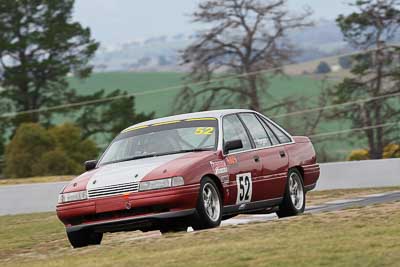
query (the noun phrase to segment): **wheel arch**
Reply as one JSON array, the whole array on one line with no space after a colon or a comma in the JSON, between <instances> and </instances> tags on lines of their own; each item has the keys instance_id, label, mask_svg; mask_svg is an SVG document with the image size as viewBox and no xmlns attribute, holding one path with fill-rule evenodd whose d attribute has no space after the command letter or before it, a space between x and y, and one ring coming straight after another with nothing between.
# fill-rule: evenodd
<instances>
[{"instance_id":1,"label":"wheel arch","mask_svg":"<svg viewBox=\"0 0 400 267\"><path fill-rule=\"evenodd\" d=\"M294 167L289 168L288 172L289 174L290 170L296 170L301 174L301 178L303 182L303 186L304 184L304 170L302 166L298 165L296 166L292 166Z\"/></svg>"},{"instance_id":2,"label":"wheel arch","mask_svg":"<svg viewBox=\"0 0 400 267\"><path fill-rule=\"evenodd\" d=\"M200 181L200 182L207 177L211 179L216 185L221 195L221 199L223 203L224 201L224 189L222 185L221 180L214 174L206 174L204 175L203 175Z\"/></svg>"}]
</instances>

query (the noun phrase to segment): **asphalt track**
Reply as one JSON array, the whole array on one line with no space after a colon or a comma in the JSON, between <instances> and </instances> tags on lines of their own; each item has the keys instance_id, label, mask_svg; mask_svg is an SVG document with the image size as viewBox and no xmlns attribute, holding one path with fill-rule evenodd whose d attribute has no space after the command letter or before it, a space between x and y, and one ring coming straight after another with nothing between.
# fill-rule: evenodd
<instances>
[{"instance_id":1,"label":"asphalt track","mask_svg":"<svg viewBox=\"0 0 400 267\"><path fill-rule=\"evenodd\" d=\"M305 214L312 214L326 212L338 211L346 209L353 207L363 207L378 204L400 201L400 191L393 191L384 193L368 195L356 198L346 199L340 199L333 201L328 202L315 206L306 206ZM241 215L235 218L230 219L222 222L222 225L231 225L244 224L254 222L260 222L278 219L278 217L274 214L258 214L256 215Z\"/></svg>"},{"instance_id":2,"label":"asphalt track","mask_svg":"<svg viewBox=\"0 0 400 267\"><path fill-rule=\"evenodd\" d=\"M305 214L315 214L319 213L328 212L338 211L354 207L355 208L364 207L372 205L400 201L400 191L391 191L393 192L388 192L377 194L366 195L366 196L356 198L336 200L324 203L317 206L310 206L306 207ZM263 222L275 220L278 220L278 217L274 214L242 215L226 220L221 223L221 227L228 227L233 225L237 225L246 224L257 222ZM139 240L137 239L157 238L162 236L159 231L151 231L144 235L139 237L135 237L132 239ZM187 232L193 232L193 228L189 227Z\"/></svg>"},{"instance_id":3,"label":"asphalt track","mask_svg":"<svg viewBox=\"0 0 400 267\"><path fill-rule=\"evenodd\" d=\"M321 170L321 176L317 184L316 190L324 190L348 188L362 188L377 187L400 186L400 159L386 159L384 160L373 160L365 161L328 163L320 164ZM57 183L28 184L22 185L0 186L0 215L28 213L54 211L57 203L58 194L67 183L65 182Z\"/></svg>"}]
</instances>

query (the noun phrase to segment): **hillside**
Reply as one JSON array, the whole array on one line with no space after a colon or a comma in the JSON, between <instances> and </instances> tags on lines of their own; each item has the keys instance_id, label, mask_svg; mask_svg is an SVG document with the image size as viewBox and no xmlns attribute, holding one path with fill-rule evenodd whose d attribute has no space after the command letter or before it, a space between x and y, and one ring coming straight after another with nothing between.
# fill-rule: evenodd
<instances>
[{"instance_id":1,"label":"hillside","mask_svg":"<svg viewBox=\"0 0 400 267\"><path fill-rule=\"evenodd\" d=\"M95 71L101 72L102 71L184 71L188 68L180 65L180 51L196 40L196 33L188 34L183 33L170 36L166 35L156 36L144 39L138 39L121 43L115 43L111 45L102 45L92 62L95 66ZM343 41L342 35L334 20L317 20L314 26L299 30L295 30L289 34L288 38L301 52L294 60L299 63L320 58L339 54L341 50L347 49L346 45ZM125 40L132 40L128 35Z\"/></svg>"},{"instance_id":2,"label":"hillside","mask_svg":"<svg viewBox=\"0 0 400 267\"><path fill-rule=\"evenodd\" d=\"M175 99L179 91L179 87L182 83L183 74L170 72L147 72L143 73L117 72L109 73L95 73L89 79L82 81L73 78L69 78L70 86L77 89L79 93L84 94L92 93L97 90L104 89L108 91L119 89L125 90L130 93L145 93L136 97L136 107L138 112L156 112L156 117L162 117L171 114ZM298 76L275 76L270 79L270 85L268 91L268 95L263 95L262 100L266 107L274 104L286 97L305 97L306 101L301 102L302 109L317 106L322 82L318 77L296 75ZM353 139L343 143L343 136L333 136L320 143L315 140L317 150L324 148L329 150L329 157L336 160L344 160L350 149L361 147ZM301 129L302 118L298 116L294 116L289 118L282 118L277 120L285 127L291 126L291 133L295 135L300 135L304 134ZM351 127L350 123L342 122L327 122L321 124L317 132L326 132L347 129ZM146 94L146 92L169 87L175 87L161 93L156 93ZM227 106L215 108L236 108L236 106L231 107ZM277 114L265 114L271 117ZM298 127L293 127L293 125L301 125ZM331 147L335 148L333 151Z\"/></svg>"},{"instance_id":3,"label":"hillside","mask_svg":"<svg viewBox=\"0 0 400 267\"><path fill-rule=\"evenodd\" d=\"M136 100L137 110L147 112L155 111L157 117L165 116L170 114L175 101L176 96L180 90L179 86L183 84L183 80L184 74L180 73L166 72L145 72L141 73L129 72L112 72L108 73L96 73L86 80L78 80L74 78L69 78L70 87L77 89L80 94L88 94L104 88L108 93L116 89L120 89L132 93L144 93L144 95L136 96ZM293 96L305 96L309 97L309 103L304 103L305 107L316 104L315 102L318 96L322 81L305 76L276 76L270 79L270 84L268 92L272 97L264 96L263 101L267 106L286 97ZM169 88L171 89L161 93L146 93L155 90Z\"/></svg>"}]
</instances>

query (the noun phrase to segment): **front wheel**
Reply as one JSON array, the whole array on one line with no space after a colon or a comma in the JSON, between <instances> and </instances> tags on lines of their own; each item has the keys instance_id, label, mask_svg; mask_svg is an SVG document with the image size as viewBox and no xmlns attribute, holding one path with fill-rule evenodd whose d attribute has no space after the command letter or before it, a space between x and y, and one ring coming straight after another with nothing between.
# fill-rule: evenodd
<instances>
[{"instance_id":1,"label":"front wheel","mask_svg":"<svg viewBox=\"0 0 400 267\"><path fill-rule=\"evenodd\" d=\"M197 213L193 221L192 226L194 230L213 228L219 226L221 222L222 216L222 202L221 195L216 185L213 180L207 177L202 180L196 209Z\"/></svg>"},{"instance_id":2,"label":"front wheel","mask_svg":"<svg viewBox=\"0 0 400 267\"><path fill-rule=\"evenodd\" d=\"M297 215L303 213L305 208L305 194L302 176L299 171L295 169L290 169L288 175L288 179L283 200L280 206L278 211L276 213L278 216L280 218Z\"/></svg>"}]
</instances>

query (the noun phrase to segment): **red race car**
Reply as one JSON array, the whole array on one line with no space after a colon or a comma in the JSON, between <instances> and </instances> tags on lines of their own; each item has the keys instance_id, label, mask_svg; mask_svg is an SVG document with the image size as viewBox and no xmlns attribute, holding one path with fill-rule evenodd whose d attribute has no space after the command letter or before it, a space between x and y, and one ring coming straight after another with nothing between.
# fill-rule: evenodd
<instances>
[{"instance_id":1,"label":"red race car","mask_svg":"<svg viewBox=\"0 0 400 267\"><path fill-rule=\"evenodd\" d=\"M130 127L121 132L112 142L98 161L85 161L87 171L68 184L60 193L57 214L60 220L65 224L68 238L73 247L80 247L100 243L104 232L136 230L146 231L159 230L163 233L174 231L185 231L190 225L194 230L216 227L224 220L241 213L265 213L276 212L279 217L293 216L302 213L305 207L305 193L315 187L320 173L313 145L307 137L293 137L275 123L261 114L250 110L221 110L180 115L144 122Z\"/></svg>"}]
</instances>

